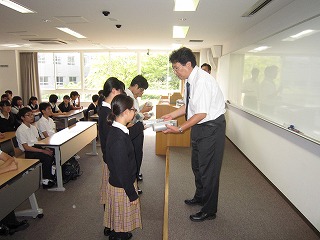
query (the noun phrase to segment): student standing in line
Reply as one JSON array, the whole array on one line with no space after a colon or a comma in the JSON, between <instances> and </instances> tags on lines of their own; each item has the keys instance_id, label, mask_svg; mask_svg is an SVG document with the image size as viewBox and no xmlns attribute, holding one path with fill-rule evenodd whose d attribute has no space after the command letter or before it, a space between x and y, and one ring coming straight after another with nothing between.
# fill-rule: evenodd
<instances>
[{"instance_id":1,"label":"student standing in line","mask_svg":"<svg viewBox=\"0 0 320 240\"><path fill-rule=\"evenodd\" d=\"M145 116L144 119L148 119L150 118L146 113L152 110L152 106L150 106L146 104L140 109L139 103L137 98L142 96L144 91L148 88L148 83L146 79L141 75L136 75L138 76L134 77L128 89L125 90L126 94L131 97L134 101L134 106L137 111L137 112L141 112ZM144 135L143 131L140 135L133 140L133 143L135 151L135 156L137 163L137 180L142 182L143 178L141 173L140 175L140 170L142 162L143 156L143 149ZM138 187L138 193L142 195L142 190Z\"/></svg>"},{"instance_id":2,"label":"student standing in line","mask_svg":"<svg viewBox=\"0 0 320 240\"><path fill-rule=\"evenodd\" d=\"M179 79L186 80L185 94L184 97L185 104L178 109L162 117L164 120L170 120L185 115L187 121L180 126L171 126L167 125L168 129L164 133L181 133L191 127L191 132L192 154L191 158L192 168L195 178L196 191L192 199L185 200L185 204L190 205L202 205L200 212L189 216L192 221L200 222L205 220L214 219L216 216L218 202L219 184L219 179L223 156L225 140L225 130L226 124L224 115L225 111L225 104L223 95L215 79L197 66L195 57L190 49L183 47L171 53L169 60L172 64L173 71Z\"/></svg>"},{"instance_id":3,"label":"student standing in line","mask_svg":"<svg viewBox=\"0 0 320 240\"><path fill-rule=\"evenodd\" d=\"M51 174L54 161L53 151L48 148L35 147L34 145L39 139L39 135L38 131L36 127L31 124L34 122L34 115L29 107L25 107L19 110L19 115L23 123L19 127L16 132L16 136L18 144L20 149L25 152L25 158L30 159L39 159L42 164L42 175L43 179L42 182L43 188L49 188L55 185L53 180L54 176Z\"/></svg>"},{"instance_id":4,"label":"student standing in line","mask_svg":"<svg viewBox=\"0 0 320 240\"><path fill-rule=\"evenodd\" d=\"M36 113L34 112L39 112L38 100L37 97L33 96L31 97L30 97L27 107L29 107L32 111L32 112Z\"/></svg>"},{"instance_id":5,"label":"student standing in line","mask_svg":"<svg viewBox=\"0 0 320 240\"><path fill-rule=\"evenodd\" d=\"M78 92L76 91L72 91L70 94L70 101L72 110L82 109L81 105L80 104L80 96Z\"/></svg>"},{"instance_id":6,"label":"student standing in line","mask_svg":"<svg viewBox=\"0 0 320 240\"><path fill-rule=\"evenodd\" d=\"M106 158L108 167L110 171L109 180L107 190L108 191L105 212L105 217L106 227L112 229L109 239L112 240L123 240L130 239L132 235L131 231L137 228L142 228L140 209L140 204L137 189L136 174L137 168L135 158L134 148L129 135L129 131L126 126L133 118L135 114L135 109L133 106L133 98L121 94L114 97L111 103L112 112L108 115L108 120L112 125L109 130L106 145Z\"/></svg>"},{"instance_id":7,"label":"student standing in line","mask_svg":"<svg viewBox=\"0 0 320 240\"><path fill-rule=\"evenodd\" d=\"M67 95L66 94L63 98L63 102L62 102L58 105L58 109L59 108L61 112L70 112L68 111L72 110L72 108L70 102L70 97Z\"/></svg>"},{"instance_id":8,"label":"student standing in line","mask_svg":"<svg viewBox=\"0 0 320 240\"><path fill-rule=\"evenodd\" d=\"M1 111L0 112L0 132L7 132L14 131L18 128L20 124L17 119L17 118L11 111L11 105L9 101L7 100L5 101L1 101L0 104Z\"/></svg>"},{"instance_id":9,"label":"student standing in line","mask_svg":"<svg viewBox=\"0 0 320 240\"><path fill-rule=\"evenodd\" d=\"M30 224L26 221L28 220L18 221L14 212L15 211L11 211L9 214L0 221L0 236L2 235L6 235L10 234L11 235L18 231L20 231L26 229L29 225ZM0 149L0 159L2 163L1 165L0 163L0 174L1 174L19 169L18 168L18 164L13 157L10 156L4 152L3 153ZM5 134L4 136L1 132L0 137L0 138L4 138Z\"/></svg>"}]
</instances>

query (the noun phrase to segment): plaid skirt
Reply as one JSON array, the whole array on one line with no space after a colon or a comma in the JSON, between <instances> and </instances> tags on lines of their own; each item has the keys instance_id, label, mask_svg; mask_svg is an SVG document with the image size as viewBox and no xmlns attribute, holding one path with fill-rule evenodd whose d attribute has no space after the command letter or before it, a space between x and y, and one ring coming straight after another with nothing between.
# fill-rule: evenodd
<instances>
[{"instance_id":1,"label":"plaid skirt","mask_svg":"<svg viewBox=\"0 0 320 240\"><path fill-rule=\"evenodd\" d=\"M130 201L123 188L118 188L111 185L108 183L107 190L108 194L107 194L105 210L104 215L104 226L109 228L117 232L128 232L133 230L137 228L142 228L141 216L140 209L140 199L137 205L130 205ZM135 187L137 191L137 185L135 182Z\"/></svg>"},{"instance_id":2,"label":"plaid skirt","mask_svg":"<svg viewBox=\"0 0 320 240\"><path fill-rule=\"evenodd\" d=\"M109 178L109 170L107 164L104 162L102 162L103 173L102 174L102 180L100 190L100 204L106 204L107 194L107 189Z\"/></svg>"}]
</instances>

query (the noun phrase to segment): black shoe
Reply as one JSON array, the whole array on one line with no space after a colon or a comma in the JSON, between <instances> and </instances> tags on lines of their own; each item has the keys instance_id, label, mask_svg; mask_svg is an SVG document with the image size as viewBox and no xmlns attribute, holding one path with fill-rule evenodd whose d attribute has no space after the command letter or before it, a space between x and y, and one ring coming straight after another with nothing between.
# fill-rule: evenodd
<instances>
[{"instance_id":1,"label":"black shoe","mask_svg":"<svg viewBox=\"0 0 320 240\"><path fill-rule=\"evenodd\" d=\"M199 211L201 212L195 213L197 214L190 215L190 220L196 222L201 222L205 220L212 220L216 218L216 214L209 214Z\"/></svg>"},{"instance_id":2,"label":"black shoe","mask_svg":"<svg viewBox=\"0 0 320 240\"><path fill-rule=\"evenodd\" d=\"M53 180L49 180L47 184L42 184L43 189L47 189L52 188L55 184L55 182Z\"/></svg>"},{"instance_id":3,"label":"black shoe","mask_svg":"<svg viewBox=\"0 0 320 240\"><path fill-rule=\"evenodd\" d=\"M183 202L185 202L185 204L193 206L194 205L198 205L202 206L203 205L201 201L194 198L192 199L187 199Z\"/></svg>"},{"instance_id":4,"label":"black shoe","mask_svg":"<svg viewBox=\"0 0 320 240\"><path fill-rule=\"evenodd\" d=\"M10 233L10 229L6 226L3 224L1 224L0 227L0 236L5 236L9 234Z\"/></svg>"},{"instance_id":5,"label":"black shoe","mask_svg":"<svg viewBox=\"0 0 320 240\"><path fill-rule=\"evenodd\" d=\"M138 194L140 195L144 192L142 190L138 188Z\"/></svg>"},{"instance_id":6,"label":"black shoe","mask_svg":"<svg viewBox=\"0 0 320 240\"><path fill-rule=\"evenodd\" d=\"M16 224L8 224L7 226L10 230L10 235L14 234L16 232L21 231L29 227L29 222L28 224L27 220L23 220L23 221L15 223Z\"/></svg>"},{"instance_id":7,"label":"black shoe","mask_svg":"<svg viewBox=\"0 0 320 240\"><path fill-rule=\"evenodd\" d=\"M104 230L104 234L105 236L109 236L111 233L112 232L110 228L105 227Z\"/></svg>"},{"instance_id":8,"label":"black shoe","mask_svg":"<svg viewBox=\"0 0 320 240\"><path fill-rule=\"evenodd\" d=\"M123 232L119 233L115 232L111 232L113 233L109 236L109 240L127 240L131 239L133 235L131 234L133 233L127 232Z\"/></svg>"}]
</instances>

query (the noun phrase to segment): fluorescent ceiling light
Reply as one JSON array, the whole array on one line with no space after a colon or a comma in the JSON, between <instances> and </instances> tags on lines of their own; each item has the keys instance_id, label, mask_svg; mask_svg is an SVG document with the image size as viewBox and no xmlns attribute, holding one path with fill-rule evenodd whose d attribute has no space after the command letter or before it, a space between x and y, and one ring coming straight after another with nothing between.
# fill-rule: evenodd
<instances>
[{"instance_id":1,"label":"fluorescent ceiling light","mask_svg":"<svg viewBox=\"0 0 320 240\"><path fill-rule=\"evenodd\" d=\"M86 37L68 28L64 27L55 27L58 29L75 37L80 38L86 38Z\"/></svg>"},{"instance_id":2,"label":"fluorescent ceiling light","mask_svg":"<svg viewBox=\"0 0 320 240\"><path fill-rule=\"evenodd\" d=\"M266 50L267 49L272 48L268 46L261 46L259 47L258 47L249 51L250 52L254 53Z\"/></svg>"},{"instance_id":3,"label":"fluorescent ceiling light","mask_svg":"<svg viewBox=\"0 0 320 240\"><path fill-rule=\"evenodd\" d=\"M173 38L185 38L188 32L189 28L189 26L173 26Z\"/></svg>"},{"instance_id":4,"label":"fluorescent ceiling light","mask_svg":"<svg viewBox=\"0 0 320 240\"><path fill-rule=\"evenodd\" d=\"M287 38L282 40L283 41L294 41L301 38L312 35L313 34L317 31L309 29L307 30L305 30L298 33Z\"/></svg>"},{"instance_id":5,"label":"fluorescent ceiling light","mask_svg":"<svg viewBox=\"0 0 320 240\"><path fill-rule=\"evenodd\" d=\"M199 1L200 0L175 0L174 12L175 11L196 11Z\"/></svg>"},{"instance_id":6,"label":"fluorescent ceiling light","mask_svg":"<svg viewBox=\"0 0 320 240\"><path fill-rule=\"evenodd\" d=\"M36 12L27 8L12 1L8 0L0 0L0 4L1 4L12 9L17 11L21 13L36 13Z\"/></svg>"}]
</instances>

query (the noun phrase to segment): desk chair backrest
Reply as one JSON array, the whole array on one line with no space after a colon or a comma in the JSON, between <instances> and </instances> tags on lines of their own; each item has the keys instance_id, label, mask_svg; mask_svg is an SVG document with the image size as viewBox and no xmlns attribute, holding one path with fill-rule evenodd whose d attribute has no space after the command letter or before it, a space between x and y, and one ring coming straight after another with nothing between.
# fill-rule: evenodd
<instances>
[{"instance_id":1,"label":"desk chair backrest","mask_svg":"<svg viewBox=\"0 0 320 240\"><path fill-rule=\"evenodd\" d=\"M92 109L93 110L89 110L88 113L88 120L90 120L90 118L93 114L94 116L94 110Z\"/></svg>"},{"instance_id":2,"label":"desk chair backrest","mask_svg":"<svg viewBox=\"0 0 320 240\"><path fill-rule=\"evenodd\" d=\"M77 119L75 117L73 118L68 119L68 127L77 123Z\"/></svg>"},{"instance_id":3,"label":"desk chair backrest","mask_svg":"<svg viewBox=\"0 0 320 240\"><path fill-rule=\"evenodd\" d=\"M15 157L15 153L12 141L10 140L12 139L9 139L1 143L0 147L2 151L13 157L14 155Z\"/></svg>"},{"instance_id":4,"label":"desk chair backrest","mask_svg":"<svg viewBox=\"0 0 320 240\"><path fill-rule=\"evenodd\" d=\"M14 156L17 157L24 158L24 152L19 148L18 143L16 137L14 137L10 140L12 140L12 142L14 149Z\"/></svg>"}]
</instances>

